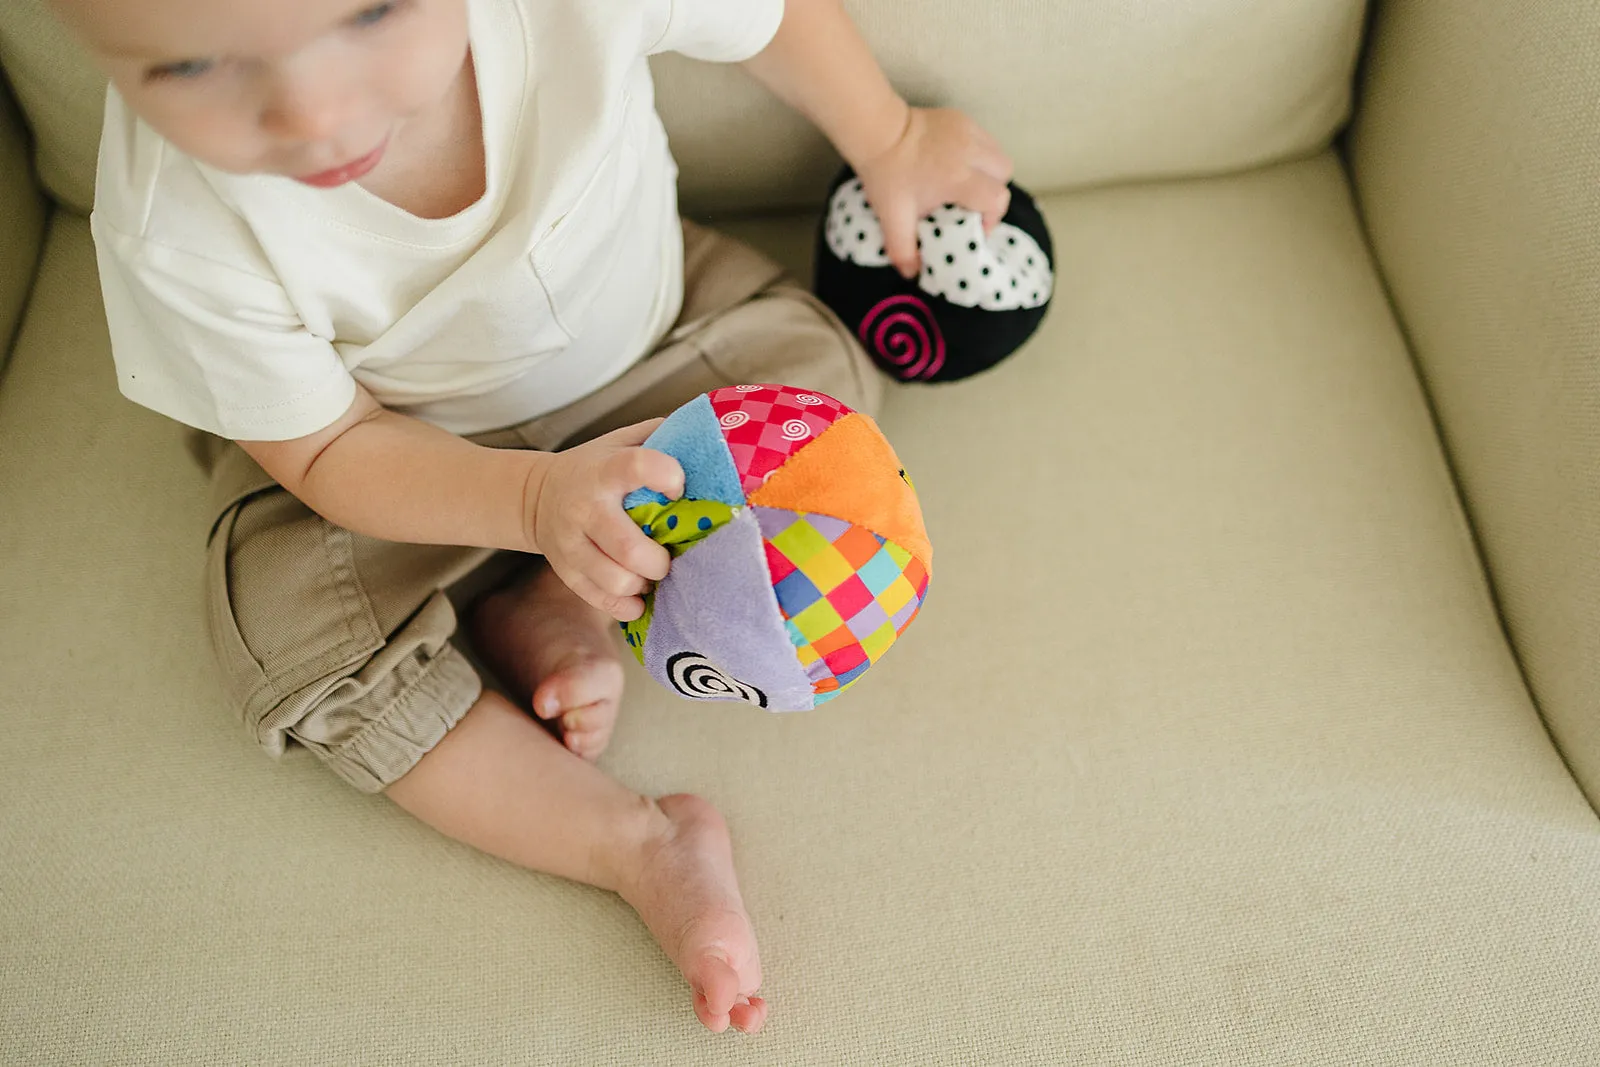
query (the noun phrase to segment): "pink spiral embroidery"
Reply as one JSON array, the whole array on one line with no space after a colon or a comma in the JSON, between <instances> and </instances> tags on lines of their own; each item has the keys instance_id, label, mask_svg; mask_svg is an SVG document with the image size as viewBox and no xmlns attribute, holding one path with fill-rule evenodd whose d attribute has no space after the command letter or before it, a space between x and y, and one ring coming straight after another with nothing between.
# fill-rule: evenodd
<instances>
[{"instance_id":1,"label":"pink spiral embroidery","mask_svg":"<svg viewBox=\"0 0 1600 1067\"><path fill-rule=\"evenodd\" d=\"M884 299L863 318L858 332L863 343L891 366L892 372L904 380L928 379L935 375L945 363L945 341L936 319L926 304L913 295L901 295Z\"/></svg>"}]
</instances>

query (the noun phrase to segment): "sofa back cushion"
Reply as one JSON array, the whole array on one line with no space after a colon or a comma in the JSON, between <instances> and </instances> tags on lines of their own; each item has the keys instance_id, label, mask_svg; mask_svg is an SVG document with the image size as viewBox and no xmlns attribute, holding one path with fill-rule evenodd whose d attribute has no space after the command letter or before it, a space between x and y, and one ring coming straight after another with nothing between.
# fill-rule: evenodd
<instances>
[{"instance_id":1,"label":"sofa back cushion","mask_svg":"<svg viewBox=\"0 0 1600 1067\"><path fill-rule=\"evenodd\" d=\"M1347 117L1363 24L1364 0L1193 0L1155 5L1129 0L847 0L847 6L896 86L915 104L962 107L990 129L1017 161L1019 181L1041 192L1131 180L1227 172L1312 151L1328 142ZM692 209L741 210L818 202L837 162L822 137L738 71L705 67L669 56L657 64L664 116L682 167L685 204Z\"/></svg>"},{"instance_id":2,"label":"sofa back cushion","mask_svg":"<svg viewBox=\"0 0 1600 1067\"><path fill-rule=\"evenodd\" d=\"M1379 8L1361 113L1352 141L1353 170L1374 246L1420 365L1516 651L1550 729L1592 802L1600 808L1600 45L1600 6L1592 0L1386 0Z\"/></svg>"},{"instance_id":3,"label":"sofa back cushion","mask_svg":"<svg viewBox=\"0 0 1600 1067\"><path fill-rule=\"evenodd\" d=\"M68 206L85 211L92 198L104 84L76 43L46 11L42 0L0 0L0 62L34 135L34 166L41 185L57 200Z\"/></svg>"},{"instance_id":4,"label":"sofa back cushion","mask_svg":"<svg viewBox=\"0 0 1600 1067\"><path fill-rule=\"evenodd\" d=\"M964 107L994 131L1017 159L1020 178L1040 191L1139 178L1227 171L1313 150L1326 142L1347 116L1364 0L1196 0L1158 5L1126 0L850 0L849 6L897 85L916 102ZM673 57L658 60L661 107L682 166L685 208L700 211L752 210L820 201L835 161L821 138L736 70L709 67ZM84 211L91 201L103 84L38 0L0 1L0 56L38 138L37 168L48 190L68 205Z\"/></svg>"},{"instance_id":5,"label":"sofa back cushion","mask_svg":"<svg viewBox=\"0 0 1600 1067\"><path fill-rule=\"evenodd\" d=\"M0 81L0 203L3 207L0 217L0 373L5 368L35 272L46 218L45 202L33 180L27 154L28 143L19 115L4 84Z\"/></svg>"}]
</instances>

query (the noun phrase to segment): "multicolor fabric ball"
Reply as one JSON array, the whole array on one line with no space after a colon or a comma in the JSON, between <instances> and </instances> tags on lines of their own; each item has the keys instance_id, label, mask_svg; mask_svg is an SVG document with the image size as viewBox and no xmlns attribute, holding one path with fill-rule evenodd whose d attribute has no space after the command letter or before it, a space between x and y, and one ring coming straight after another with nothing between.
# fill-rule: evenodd
<instances>
[{"instance_id":1,"label":"multicolor fabric ball","mask_svg":"<svg viewBox=\"0 0 1600 1067\"><path fill-rule=\"evenodd\" d=\"M838 696L881 659L919 612L929 586L932 554L914 487L874 420L825 395L778 385L739 385L704 394L675 411L643 445L673 455L685 470L685 493L676 501L642 488L623 501L630 518L674 556L669 573L647 597L644 616L621 626L638 660L657 681L689 699L746 702L774 711L810 710Z\"/></svg>"}]
</instances>

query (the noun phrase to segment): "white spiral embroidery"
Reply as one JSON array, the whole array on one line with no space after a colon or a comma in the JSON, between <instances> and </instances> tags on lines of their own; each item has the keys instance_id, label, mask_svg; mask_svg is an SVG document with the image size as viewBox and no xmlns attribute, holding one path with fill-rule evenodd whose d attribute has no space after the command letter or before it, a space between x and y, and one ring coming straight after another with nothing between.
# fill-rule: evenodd
<instances>
[{"instance_id":1,"label":"white spiral embroidery","mask_svg":"<svg viewBox=\"0 0 1600 1067\"><path fill-rule=\"evenodd\" d=\"M726 429L738 428L748 422L750 417L748 413L740 410L725 412L719 419L719 424Z\"/></svg>"},{"instance_id":2,"label":"white spiral embroidery","mask_svg":"<svg viewBox=\"0 0 1600 1067\"><path fill-rule=\"evenodd\" d=\"M801 405L810 406L822 405L825 400L812 394L804 393L799 393L794 396L794 400Z\"/></svg>"},{"instance_id":3,"label":"white spiral embroidery","mask_svg":"<svg viewBox=\"0 0 1600 1067\"><path fill-rule=\"evenodd\" d=\"M801 419L792 419L785 422L781 428L780 434L785 440L793 442L803 440L811 435L811 428Z\"/></svg>"},{"instance_id":4,"label":"white spiral embroidery","mask_svg":"<svg viewBox=\"0 0 1600 1067\"><path fill-rule=\"evenodd\" d=\"M742 384L734 387L736 392L752 392L759 391L764 388L762 385L752 384Z\"/></svg>"}]
</instances>

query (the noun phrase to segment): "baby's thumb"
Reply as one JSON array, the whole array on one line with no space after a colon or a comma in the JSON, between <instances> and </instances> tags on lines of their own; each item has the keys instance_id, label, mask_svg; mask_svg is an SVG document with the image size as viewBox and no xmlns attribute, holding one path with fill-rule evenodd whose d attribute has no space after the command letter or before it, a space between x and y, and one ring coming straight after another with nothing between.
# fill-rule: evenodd
<instances>
[{"instance_id":1,"label":"baby's thumb","mask_svg":"<svg viewBox=\"0 0 1600 1067\"><path fill-rule=\"evenodd\" d=\"M628 487L627 492L641 488L651 490L674 501L684 494L686 476L679 461L667 453L645 448L637 448L624 454L621 482Z\"/></svg>"}]
</instances>

